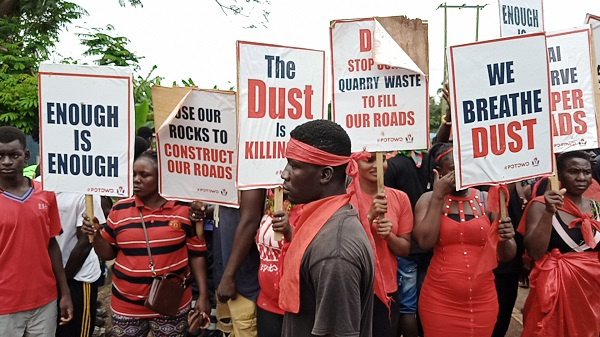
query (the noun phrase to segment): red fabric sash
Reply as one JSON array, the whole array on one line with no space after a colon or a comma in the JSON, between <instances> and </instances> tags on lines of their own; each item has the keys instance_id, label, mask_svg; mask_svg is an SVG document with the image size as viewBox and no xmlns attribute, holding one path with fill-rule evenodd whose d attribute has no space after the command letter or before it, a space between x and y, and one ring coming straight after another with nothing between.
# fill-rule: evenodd
<instances>
[{"instance_id":1,"label":"red fabric sash","mask_svg":"<svg viewBox=\"0 0 600 337\"><path fill-rule=\"evenodd\" d=\"M302 262L302 258L307 248L319 231L335 212L348 203L351 195L345 194L333 196L302 205L297 205L300 207L292 236L291 243L284 244L280 259L282 277L280 281L280 291L279 304L280 308L286 311L298 314L300 306L300 267Z\"/></svg>"},{"instance_id":2,"label":"red fabric sash","mask_svg":"<svg viewBox=\"0 0 600 337\"><path fill-rule=\"evenodd\" d=\"M484 248L484 252L480 261L475 270L476 274L495 269L498 264L497 251L497 247L500 237L499 238L498 228L500 217L500 190L504 191L506 198L506 207L508 207L509 193L506 185L500 185L496 186L491 186L488 192L486 206L489 211L497 213L495 220L492 223L487 235L487 239Z\"/></svg>"},{"instance_id":3,"label":"red fabric sash","mask_svg":"<svg viewBox=\"0 0 600 337\"><path fill-rule=\"evenodd\" d=\"M366 214L360 214L360 210L365 208L361 196L357 193L357 189L360 189L359 178L357 177L353 180L357 181L349 185L347 190L351 197L352 203L358 206L359 218L371 245L373 253L375 265L374 292L377 297L389 308L391 301L391 297L388 296L384 281L380 258L377 253L377 250L375 246L375 241L369 223L361 220L368 218ZM368 205L366 209L371 208Z\"/></svg>"},{"instance_id":4,"label":"red fabric sash","mask_svg":"<svg viewBox=\"0 0 600 337\"><path fill-rule=\"evenodd\" d=\"M592 228L596 228L596 230L600 230L600 221L594 219L592 212L583 213L575 203L565 196L564 199L563 206L558 208L559 209L576 217L569 223L568 228L574 228L579 223L581 223L581 230L585 243L593 249L596 245ZM545 204L544 196L540 196L533 199L526 207L518 227L518 231L524 235L526 230L526 225L527 213L531 204L534 202L540 202Z\"/></svg>"},{"instance_id":5,"label":"red fabric sash","mask_svg":"<svg viewBox=\"0 0 600 337\"><path fill-rule=\"evenodd\" d=\"M555 248L536 261L530 276L531 289L524 308L524 328L521 336L533 336L556 337L571 336L596 337L600 335L600 284L600 263L595 252L573 252L562 254Z\"/></svg>"}]
</instances>

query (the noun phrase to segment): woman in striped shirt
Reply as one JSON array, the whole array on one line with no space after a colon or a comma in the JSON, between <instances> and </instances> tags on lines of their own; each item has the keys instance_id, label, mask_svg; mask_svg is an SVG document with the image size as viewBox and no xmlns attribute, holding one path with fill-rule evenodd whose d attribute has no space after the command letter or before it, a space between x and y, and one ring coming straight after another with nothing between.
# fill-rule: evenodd
<instances>
[{"instance_id":1,"label":"woman in striped shirt","mask_svg":"<svg viewBox=\"0 0 600 337\"><path fill-rule=\"evenodd\" d=\"M210 305L208 299L205 252L206 246L204 239L197 237L194 227L188 219L189 204L183 202L165 199L158 192L158 168L156 152L145 152L135 160L133 168L133 197L118 201L110 211L105 228L99 230L97 222L93 226L85 214L82 230L86 233L95 235L93 246L99 256L106 260L114 259L111 307L112 311L113 336L126 336L145 337L151 330L154 336L184 336L187 329L187 316L192 298L191 287L186 288L176 317L162 315L144 306L153 279L141 216L146 226L156 274L175 273L188 280L193 275L199 286L200 295L195 305L195 310L210 314Z\"/></svg>"}]
</instances>

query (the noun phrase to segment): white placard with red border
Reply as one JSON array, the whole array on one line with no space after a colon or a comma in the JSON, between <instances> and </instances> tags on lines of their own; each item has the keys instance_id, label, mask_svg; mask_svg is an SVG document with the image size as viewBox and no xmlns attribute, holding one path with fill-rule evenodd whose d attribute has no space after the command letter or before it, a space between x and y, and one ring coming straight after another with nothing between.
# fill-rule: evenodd
<instances>
[{"instance_id":1,"label":"white placard with red border","mask_svg":"<svg viewBox=\"0 0 600 337\"><path fill-rule=\"evenodd\" d=\"M332 112L333 120L341 125L348 133L352 141L352 151L356 152L365 148L369 151L383 151L425 149L429 145L428 83L425 75L379 23L373 18L366 19L344 20L335 21L331 26L330 31L332 54L332 80L333 93Z\"/></svg>"},{"instance_id":2,"label":"white placard with red border","mask_svg":"<svg viewBox=\"0 0 600 337\"><path fill-rule=\"evenodd\" d=\"M500 36L504 37L544 31L543 6L542 0L498 0L499 7L500 29Z\"/></svg>"},{"instance_id":3,"label":"white placard with red border","mask_svg":"<svg viewBox=\"0 0 600 337\"><path fill-rule=\"evenodd\" d=\"M448 51L450 92L453 112L452 125L454 147L453 152L456 171L456 189L479 185L506 183L553 173L553 159L551 125L549 105L549 85L546 42L544 32L499 39L449 47Z\"/></svg>"},{"instance_id":4,"label":"white placard with red border","mask_svg":"<svg viewBox=\"0 0 600 337\"><path fill-rule=\"evenodd\" d=\"M239 189L269 188L281 185L282 180L280 176L287 163L285 151L290 132L297 126L311 120L322 118L324 105L324 73L325 51L241 41L237 41L238 76L238 143L239 149L238 158L237 185Z\"/></svg>"},{"instance_id":5,"label":"white placard with red border","mask_svg":"<svg viewBox=\"0 0 600 337\"><path fill-rule=\"evenodd\" d=\"M599 78L599 88L600 86L600 16L590 14L586 14L586 23L591 25L593 41L595 56L596 64L596 68L597 74Z\"/></svg>"},{"instance_id":6,"label":"white placard with red border","mask_svg":"<svg viewBox=\"0 0 600 337\"><path fill-rule=\"evenodd\" d=\"M597 111L595 104L595 92L598 90L595 79L596 66L592 64L593 55L590 26L585 26L558 32L546 33L550 74L551 93L550 98L550 107L552 112L554 153L559 153L578 150L593 149L598 148L599 130L598 126Z\"/></svg>"},{"instance_id":7,"label":"white placard with red border","mask_svg":"<svg viewBox=\"0 0 600 337\"><path fill-rule=\"evenodd\" d=\"M194 89L190 91L182 103L173 112L157 132L157 142L160 178L158 191L166 198L191 199L229 206L238 206L238 195L235 183L237 151L236 142L237 131L235 101L235 92Z\"/></svg>"},{"instance_id":8,"label":"white placard with red border","mask_svg":"<svg viewBox=\"0 0 600 337\"><path fill-rule=\"evenodd\" d=\"M121 67L73 65L62 64L40 64L39 81L40 142L42 185L43 189L52 191L124 197L130 196L132 183L131 177L133 160L134 120L132 73L131 68Z\"/></svg>"}]
</instances>

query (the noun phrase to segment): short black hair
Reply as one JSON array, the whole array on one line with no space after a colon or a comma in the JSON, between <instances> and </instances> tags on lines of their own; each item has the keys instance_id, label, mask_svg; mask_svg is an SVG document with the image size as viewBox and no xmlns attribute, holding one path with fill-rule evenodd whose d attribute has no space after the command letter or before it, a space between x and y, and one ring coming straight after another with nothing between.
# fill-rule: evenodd
<instances>
[{"instance_id":1,"label":"short black hair","mask_svg":"<svg viewBox=\"0 0 600 337\"><path fill-rule=\"evenodd\" d=\"M313 120L297 126L290 134L290 137L324 151L333 154L343 156L351 156L351 141L347 133L341 126L334 122L327 120Z\"/></svg>"},{"instance_id":2,"label":"short black hair","mask_svg":"<svg viewBox=\"0 0 600 337\"><path fill-rule=\"evenodd\" d=\"M150 147L148 143L144 138L140 136L136 136L135 138L134 155L134 161L141 154L145 151Z\"/></svg>"},{"instance_id":3,"label":"short black hair","mask_svg":"<svg viewBox=\"0 0 600 337\"><path fill-rule=\"evenodd\" d=\"M591 163L591 159L590 155L585 152L581 151L571 151L569 152L565 152L560 154L557 159L557 174L560 174L562 171L567 169L566 166L566 162L571 159L576 158L584 159L585 160Z\"/></svg>"},{"instance_id":4,"label":"short black hair","mask_svg":"<svg viewBox=\"0 0 600 337\"><path fill-rule=\"evenodd\" d=\"M137 136L141 137L146 140L147 139L153 136L154 132L155 131L150 128L145 126L143 126L139 128L137 132Z\"/></svg>"},{"instance_id":5,"label":"short black hair","mask_svg":"<svg viewBox=\"0 0 600 337\"><path fill-rule=\"evenodd\" d=\"M450 153L447 154L437 160L436 159L439 155L448 150L452 148L452 143L447 143L441 142L443 143L437 143L431 147L429 151L430 161L433 165L433 168L438 167L439 167L442 160L447 157Z\"/></svg>"},{"instance_id":6,"label":"short black hair","mask_svg":"<svg viewBox=\"0 0 600 337\"><path fill-rule=\"evenodd\" d=\"M154 163L154 164L158 165L157 152L153 150L147 150L149 151L145 151L138 155L136 159L135 160L143 159L147 159Z\"/></svg>"},{"instance_id":7,"label":"short black hair","mask_svg":"<svg viewBox=\"0 0 600 337\"><path fill-rule=\"evenodd\" d=\"M25 151L26 147L26 137L24 133L19 129L15 127L11 126L0 126L0 143L4 143L4 144L13 142L17 139L22 146Z\"/></svg>"}]
</instances>

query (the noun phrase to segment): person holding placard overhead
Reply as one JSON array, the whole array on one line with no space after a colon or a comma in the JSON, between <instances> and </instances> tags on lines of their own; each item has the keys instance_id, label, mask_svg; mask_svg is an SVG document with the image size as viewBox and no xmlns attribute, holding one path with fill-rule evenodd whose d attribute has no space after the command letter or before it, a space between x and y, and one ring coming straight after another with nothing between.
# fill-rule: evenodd
<instances>
[{"instance_id":1,"label":"person holding placard overhead","mask_svg":"<svg viewBox=\"0 0 600 337\"><path fill-rule=\"evenodd\" d=\"M518 229L525 234L524 242L527 252L536 263L530 274L530 291L524 307L524 325L522 337L539 336L552 337L567 336L596 337L600 335L600 224L600 202L583 196L592 181L592 170L589 155L580 151L561 153L557 160L557 174L562 188L558 190L551 190L533 199L526 209Z\"/></svg>"},{"instance_id":2,"label":"person holding placard overhead","mask_svg":"<svg viewBox=\"0 0 600 337\"><path fill-rule=\"evenodd\" d=\"M187 282L193 275L198 285L200 294L194 309L199 312L210 314L210 304L208 300L205 253L206 247L204 240L199 238L188 218L189 207L187 203L163 198L158 192L158 166L156 152L144 152L133 163L133 197L121 200L114 205L109 214L106 226L102 229L95 218L93 224L85 213L82 228L83 233L94 235L93 246L98 255L105 260L115 259L113 270L113 282L111 304L113 328L113 336L146 336L152 331L153 336L185 336L187 328L187 318L192 297L191 287L187 287ZM160 314L144 304L155 276L165 276L168 272L183 278L184 291L175 315Z\"/></svg>"},{"instance_id":3,"label":"person holding placard overhead","mask_svg":"<svg viewBox=\"0 0 600 337\"><path fill-rule=\"evenodd\" d=\"M498 217L489 211L495 205L497 209L500 201L492 202L486 193L471 188L455 191L454 163L451 144L441 143L435 145L430 151L435 162L433 191L423 194L415 206L415 224L413 234L420 247L427 249L433 247L435 252L419 297L419 311L426 337L467 336L490 336L496 321L498 310L498 303L495 288L493 270L497 264L497 258L503 261L512 259L516 252L513 227L509 217L500 219L496 229L492 222Z\"/></svg>"},{"instance_id":4,"label":"person holding placard overhead","mask_svg":"<svg viewBox=\"0 0 600 337\"><path fill-rule=\"evenodd\" d=\"M399 310L397 295L398 286L397 277L398 263L395 256L408 256L410 249L410 235L413 224L413 215L410 201L406 193L385 186L383 191L378 193L376 154L364 151L352 155L358 166L358 175L348 187L348 193L352 194L351 204L358 210L360 219L368 235L374 240L376 253L376 264L375 283L382 282L384 291L388 298L380 298L375 294L373 306L373 336L390 337L397 337ZM384 155L382 164L384 173L388 165Z\"/></svg>"}]
</instances>

